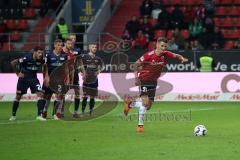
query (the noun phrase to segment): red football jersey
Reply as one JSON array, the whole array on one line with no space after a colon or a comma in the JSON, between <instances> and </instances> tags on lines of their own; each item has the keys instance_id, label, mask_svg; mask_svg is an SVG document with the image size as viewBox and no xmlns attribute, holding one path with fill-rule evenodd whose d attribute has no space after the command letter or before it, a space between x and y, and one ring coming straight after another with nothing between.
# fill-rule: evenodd
<instances>
[{"instance_id":1,"label":"red football jersey","mask_svg":"<svg viewBox=\"0 0 240 160\"><path fill-rule=\"evenodd\" d=\"M143 62L143 65L141 70L139 73L139 79L144 82L157 82L157 79L160 77L162 70L167 63L168 59L170 59L175 58L175 54L169 51L165 51L160 55L156 55L155 51L154 50L146 53L139 59L142 64Z\"/></svg>"},{"instance_id":2,"label":"red football jersey","mask_svg":"<svg viewBox=\"0 0 240 160\"><path fill-rule=\"evenodd\" d=\"M63 53L67 54L69 60L70 59L71 59L75 57L75 55L72 51L66 52L63 51Z\"/></svg>"}]
</instances>

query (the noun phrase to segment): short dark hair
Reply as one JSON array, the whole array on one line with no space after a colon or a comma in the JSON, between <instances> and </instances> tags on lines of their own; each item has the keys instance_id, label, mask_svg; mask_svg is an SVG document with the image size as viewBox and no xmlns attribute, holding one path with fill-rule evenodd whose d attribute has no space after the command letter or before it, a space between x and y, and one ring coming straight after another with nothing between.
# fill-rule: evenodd
<instances>
[{"instance_id":1,"label":"short dark hair","mask_svg":"<svg viewBox=\"0 0 240 160\"><path fill-rule=\"evenodd\" d=\"M157 43L163 42L167 43L167 38L163 37L159 37L157 40Z\"/></svg>"},{"instance_id":2,"label":"short dark hair","mask_svg":"<svg viewBox=\"0 0 240 160\"><path fill-rule=\"evenodd\" d=\"M60 39L56 39L54 42L54 44L58 43L62 43L62 40Z\"/></svg>"},{"instance_id":3,"label":"short dark hair","mask_svg":"<svg viewBox=\"0 0 240 160\"><path fill-rule=\"evenodd\" d=\"M67 38L66 37L65 42L69 41L73 41L72 40L71 38Z\"/></svg>"},{"instance_id":4,"label":"short dark hair","mask_svg":"<svg viewBox=\"0 0 240 160\"><path fill-rule=\"evenodd\" d=\"M90 42L89 45L98 45L98 43L96 42Z\"/></svg>"},{"instance_id":5,"label":"short dark hair","mask_svg":"<svg viewBox=\"0 0 240 160\"><path fill-rule=\"evenodd\" d=\"M43 48L39 46L35 46L33 49L34 52L39 51L37 50L43 51L44 49Z\"/></svg>"}]
</instances>

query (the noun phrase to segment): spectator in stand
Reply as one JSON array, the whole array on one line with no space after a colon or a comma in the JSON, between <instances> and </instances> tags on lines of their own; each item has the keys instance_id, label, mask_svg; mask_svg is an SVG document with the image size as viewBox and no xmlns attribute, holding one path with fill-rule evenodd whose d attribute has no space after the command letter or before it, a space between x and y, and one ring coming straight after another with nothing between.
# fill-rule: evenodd
<instances>
[{"instance_id":1,"label":"spectator in stand","mask_svg":"<svg viewBox=\"0 0 240 160\"><path fill-rule=\"evenodd\" d=\"M59 21L59 23L56 27L57 39L61 39L61 40L65 41L66 37L67 39L69 35L69 30L67 24L65 23L65 19L64 18L60 18Z\"/></svg>"},{"instance_id":2,"label":"spectator in stand","mask_svg":"<svg viewBox=\"0 0 240 160\"><path fill-rule=\"evenodd\" d=\"M197 9L197 17L200 21L204 21L206 17L206 10L203 4L199 5L199 7Z\"/></svg>"},{"instance_id":3,"label":"spectator in stand","mask_svg":"<svg viewBox=\"0 0 240 160\"><path fill-rule=\"evenodd\" d=\"M184 25L184 15L182 11L179 7L179 5L175 5L173 10L170 15L171 27L172 28L178 28L182 29Z\"/></svg>"},{"instance_id":4,"label":"spectator in stand","mask_svg":"<svg viewBox=\"0 0 240 160\"><path fill-rule=\"evenodd\" d=\"M30 3L30 0L21 0L21 4L23 8L29 7Z\"/></svg>"},{"instance_id":5,"label":"spectator in stand","mask_svg":"<svg viewBox=\"0 0 240 160\"><path fill-rule=\"evenodd\" d=\"M203 32L199 35L199 39L198 37L200 43L203 47L205 49L211 49L212 35L211 31L210 33L206 28L203 28Z\"/></svg>"},{"instance_id":6,"label":"spectator in stand","mask_svg":"<svg viewBox=\"0 0 240 160\"><path fill-rule=\"evenodd\" d=\"M124 40L132 40L132 38L129 33L128 30L124 30L123 35L120 37Z\"/></svg>"},{"instance_id":7,"label":"spectator in stand","mask_svg":"<svg viewBox=\"0 0 240 160\"><path fill-rule=\"evenodd\" d=\"M240 49L240 39L236 40L238 41L235 41L233 48L236 49Z\"/></svg>"},{"instance_id":8,"label":"spectator in stand","mask_svg":"<svg viewBox=\"0 0 240 160\"><path fill-rule=\"evenodd\" d=\"M146 37L147 37L148 41L153 40L154 36L153 28L151 24L149 22L147 17L143 17L145 18L140 19L140 29Z\"/></svg>"},{"instance_id":9,"label":"spectator in stand","mask_svg":"<svg viewBox=\"0 0 240 160\"><path fill-rule=\"evenodd\" d=\"M213 19L209 16L207 15L203 23L203 25L209 32L213 33L214 31L214 23Z\"/></svg>"},{"instance_id":10,"label":"spectator in stand","mask_svg":"<svg viewBox=\"0 0 240 160\"><path fill-rule=\"evenodd\" d=\"M138 21L136 16L133 16L131 20L127 22L125 29L128 30L129 33L132 39L136 39L135 38L139 30L139 21Z\"/></svg>"},{"instance_id":11,"label":"spectator in stand","mask_svg":"<svg viewBox=\"0 0 240 160\"><path fill-rule=\"evenodd\" d=\"M169 41L168 39L167 49L173 51L178 50L178 46L175 42L175 38L173 36Z\"/></svg>"},{"instance_id":12,"label":"spectator in stand","mask_svg":"<svg viewBox=\"0 0 240 160\"><path fill-rule=\"evenodd\" d=\"M141 6L140 7L140 12L141 16L142 16L145 17L143 16L150 17L153 9L153 2L150 0L144 0Z\"/></svg>"},{"instance_id":13,"label":"spectator in stand","mask_svg":"<svg viewBox=\"0 0 240 160\"><path fill-rule=\"evenodd\" d=\"M147 37L143 34L141 30L139 30L138 33L137 37L135 38L134 43L135 48L146 49L148 41L147 43Z\"/></svg>"},{"instance_id":14,"label":"spectator in stand","mask_svg":"<svg viewBox=\"0 0 240 160\"><path fill-rule=\"evenodd\" d=\"M41 17L44 17L48 11L50 6L50 1L48 0L42 0L41 3L39 14Z\"/></svg>"},{"instance_id":15,"label":"spectator in stand","mask_svg":"<svg viewBox=\"0 0 240 160\"><path fill-rule=\"evenodd\" d=\"M217 26L214 28L214 32L212 36L213 36L212 40L213 40L211 44L213 50L214 49L220 49L224 48L224 44L225 42L223 33L221 32Z\"/></svg>"},{"instance_id":16,"label":"spectator in stand","mask_svg":"<svg viewBox=\"0 0 240 160\"><path fill-rule=\"evenodd\" d=\"M147 28L152 28L152 25L149 23L148 18L144 18L143 20L143 24L141 29L144 33Z\"/></svg>"},{"instance_id":17,"label":"spectator in stand","mask_svg":"<svg viewBox=\"0 0 240 160\"><path fill-rule=\"evenodd\" d=\"M164 0L152 0L153 4L153 8L156 9L161 9L161 11L164 7L166 10L166 7L163 1Z\"/></svg>"},{"instance_id":18,"label":"spectator in stand","mask_svg":"<svg viewBox=\"0 0 240 160\"><path fill-rule=\"evenodd\" d=\"M203 46L201 45L197 39L193 41L190 41L189 44L188 49L195 51L196 50L203 50Z\"/></svg>"},{"instance_id":19,"label":"spectator in stand","mask_svg":"<svg viewBox=\"0 0 240 160\"><path fill-rule=\"evenodd\" d=\"M159 13L158 18L158 22L155 27L155 29L169 29L170 27L170 15L166 9L167 8L163 8L161 13Z\"/></svg>"},{"instance_id":20,"label":"spectator in stand","mask_svg":"<svg viewBox=\"0 0 240 160\"><path fill-rule=\"evenodd\" d=\"M174 39L175 39L175 43L177 44L179 49L185 49L185 43L186 43L184 38L181 34L179 28L175 28L173 35Z\"/></svg>"},{"instance_id":21,"label":"spectator in stand","mask_svg":"<svg viewBox=\"0 0 240 160\"><path fill-rule=\"evenodd\" d=\"M153 28L145 28L145 32L144 30L143 33L147 38L148 43L149 41L153 41L154 40L155 34Z\"/></svg>"},{"instance_id":22,"label":"spectator in stand","mask_svg":"<svg viewBox=\"0 0 240 160\"><path fill-rule=\"evenodd\" d=\"M209 17L213 17L215 10L215 0L204 0L203 3L204 7L206 10L206 15L211 16Z\"/></svg>"},{"instance_id":23,"label":"spectator in stand","mask_svg":"<svg viewBox=\"0 0 240 160\"><path fill-rule=\"evenodd\" d=\"M6 33L6 28L7 30L6 23L5 25L3 17L0 17L0 49L3 45L3 43L7 41L7 35L3 34Z\"/></svg>"},{"instance_id":24,"label":"spectator in stand","mask_svg":"<svg viewBox=\"0 0 240 160\"><path fill-rule=\"evenodd\" d=\"M185 21L185 27L188 28L189 24L194 21L194 19L196 16L196 11L193 7L189 5L189 7L188 5L184 13Z\"/></svg>"},{"instance_id":25,"label":"spectator in stand","mask_svg":"<svg viewBox=\"0 0 240 160\"><path fill-rule=\"evenodd\" d=\"M199 18L194 18L194 20L189 26L189 37L190 41L198 39L199 35L203 32L203 27L202 23L197 19Z\"/></svg>"}]
</instances>

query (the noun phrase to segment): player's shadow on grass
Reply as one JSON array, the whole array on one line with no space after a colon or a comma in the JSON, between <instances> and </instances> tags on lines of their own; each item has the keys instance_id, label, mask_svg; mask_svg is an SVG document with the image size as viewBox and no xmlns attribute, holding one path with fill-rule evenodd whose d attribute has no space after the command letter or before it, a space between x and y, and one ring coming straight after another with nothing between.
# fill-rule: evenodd
<instances>
[{"instance_id":1,"label":"player's shadow on grass","mask_svg":"<svg viewBox=\"0 0 240 160\"><path fill-rule=\"evenodd\" d=\"M73 101L65 99L64 111L64 116L63 120L70 121L86 121L98 118L103 116L115 109L118 106L119 102L119 101L116 95L113 94L105 91L102 91L98 90L99 96L96 98L98 103L97 102L91 115L90 112L86 112L83 114L81 113L77 116L79 117L73 117L72 107ZM66 95L66 97L71 96L69 97L74 97L74 92L73 90L69 90L69 91Z\"/></svg>"}]
</instances>

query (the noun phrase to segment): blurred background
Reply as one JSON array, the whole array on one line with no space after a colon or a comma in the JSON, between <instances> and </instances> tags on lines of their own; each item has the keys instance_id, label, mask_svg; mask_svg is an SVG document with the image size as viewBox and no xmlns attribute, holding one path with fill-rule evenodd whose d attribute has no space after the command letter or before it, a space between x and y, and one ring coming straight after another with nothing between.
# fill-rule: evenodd
<instances>
[{"instance_id":1,"label":"blurred background","mask_svg":"<svg viewBox=\"0 0 240 160\"><path fill-rule=\"evenodd\" d=\"M168 38L168 49L174 52L182 54L190 59L189 63L184 65L178 64L174 61L171 61L167 68L169 72L194 72L199 70L201 64L200 59L203 56L209 56L213 58L212 71L225 72L235 72L240 70L239 60L240 58L239 50L240 46L240 0L0 0L0 73L11 73L10 61L21 56L25 53L31 51L34 46L39 45L47 50L52 49L53 41L57 38L65 39L69 33L76 33L77 37L76 47L82 50L86 50L89 42L96 41L99 46L100 52L99 56L104 60L105 64L110 64L111 56L115 53L119 52L127 54L130 62L136 61L142 54L148 50L154 49L156 38L162 36ZM106 73L113 70L105 70Z\"/></svg>"}]
</instances>

